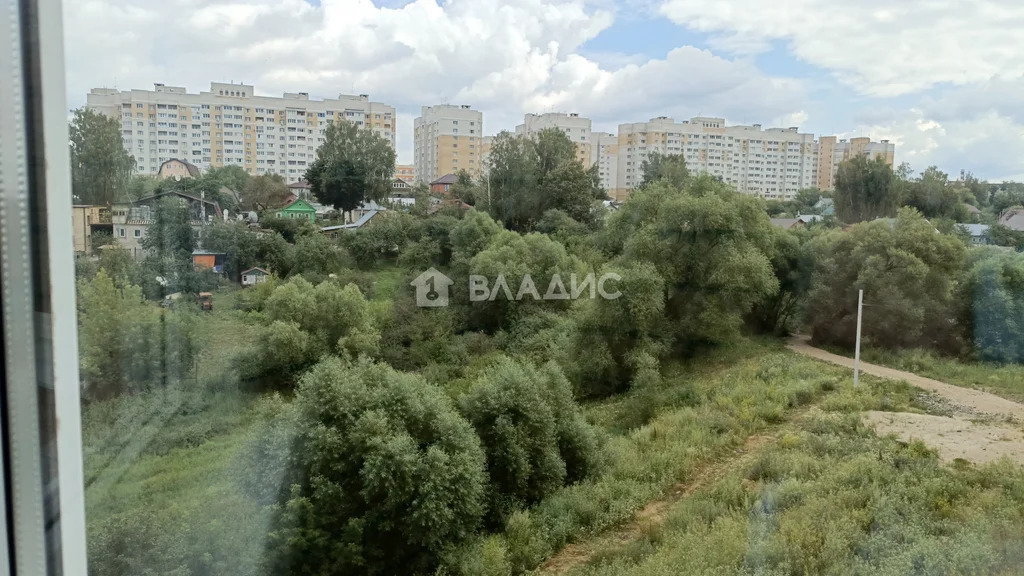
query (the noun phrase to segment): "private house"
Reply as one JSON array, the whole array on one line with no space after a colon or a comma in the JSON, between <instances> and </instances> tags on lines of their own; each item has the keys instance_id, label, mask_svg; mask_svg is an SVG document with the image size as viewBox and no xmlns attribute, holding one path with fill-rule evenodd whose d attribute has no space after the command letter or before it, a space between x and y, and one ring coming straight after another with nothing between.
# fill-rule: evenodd
<instances>
[{"instance_id":1,"label":"private house","mask_svg":"<svg viewBox=\"0 0 1024 576\"><path fill-rule=\"evenodd\" d=\"M200 176L201 172L198 167L185 160L171 159L162 163L159 168L156 176L160 180L169 179L178 180L196 178Z\"/></svg>"},{"instance_id":2,"label":"private house","mask_svg":"<svg viewBox=\"0 0 1024 576\"><path fill-rule=\"evenodd\" d=\"M982 224L968 224L962 223L957 225L966 231L970 238L973 245L986 245L990 244L989 234L990 226Z\"/></svg>"},{"instance_id":3,"label":"private house","mask_svg":"<svg viewBox=\"0 0 1024 576\"><path fill-rule=\"evenodd\" d=\"M773 218L769 220L773 226L787 230L793 230L805 227L805 221L799 218Z\"/></svg>"},{"instance_id":4,"label":"private house","mask_svg":"<svg viewBox=\"0 0 1024 576\"><path fill-rule=\"evenodd\" d=\"M223 214L218 203L180 192L173 191L160 193L137 201L131 204L115 204L111 209L112 231L115 240L136 259L141 259L145 256L142 244L154 216L155 207L160 200L170 197L175 198L188 209L190 224L197 233L201 233L202 228L210 224L214 218L223 218Z\"/></svg>"},{"instance_id":5,"label":"private house","mask_svg":"<svg viewBox=\"0 0 1024 576\"><path fill-rule=\"evenodd\" d=\"M205 269L211 269L218 274L224 275L224 263L226 259L226 254L222 253L211 252L203 250L193 250L192 257L194 270L199 271Z\"/></svg>"},{"instance_id":6,"label":"private house","mask_svg":"<svg viewBox=\"0 0 1024 576\"><path fill-rule=\"evenodd\" d=\"M1024 232L1024 208L1018 208L1011 208L1004 212L999 220L999 224L1012 230Z\"/></svg>"},{"instance_id":7,"label":"private house","mask_svg":"<svg viewBox=\"0 0 1024 576\"><path fill-rule=\"evenodd\" d=\"M111 215L111 210L105 206L87 205L73 205L72 210L73 240L75 254L87 254L92 252L92 235L97 232L105 232L109 234L113 234Z\"/></svg>"},{"instance_id":8,"label":"private house","mask_svg":"<svg viewBox=\"0 0 1024 576\"><path fill-rule=\"evenodd\" d=\"M452 185L457 182L457 176L454 174L447 174L430 183L431 192L437 194L449 194Z\"/></svg>"},{"instance_id":9,"label":"private house","mask_svg":"<svg viewBox=\"0 0 1024 576\"><path fill-rule=\"evenodd\" d=\"M294 194L296 198L302 199L308 201L310 201L312 197L312 192L310 183L305 180L300 180L288 185L290 193Z\"/></svg>"},{"instance_id":10,"label":"private house","mask_svg":"<svg viewBox=\"0 0 1024 576\"><path fill-rule=\"evenodd\" d=\"M244 286L251 286L266 282L269 274L266 270L258 267L254 267L241 272L241 284Z\"/></svg>"},{"instance_id":11,"label":"private house","mask_svg":"<svg viewBox=\"0 0 1024 576\"><path fill-rule=\"evenodd\" d=\"M316 217L316 209L308 202L300 198L298 198L283 208L275 212L275 216L279 218L302 219L306 219L310 221L315 221Z\"/></svg>"},{"instance_id":12,"label":"private house","mask_svg":"<svg viewBox=\"0 0 1024 576\"><path fill-rule=\"evenodd\" d=\"M400 178L395 178L392 182L392 188L393 194L411 193L411 189L413 188L413 185Z\"/></svg>"},{"instance_id":13,"label":"private house","mask_svg":"<svg viewBox=\"0 0 1024 576\"><path fill-rule=\"evenodd\" d=\"M835 216L835 204L833 198L821 198L814 206L815 211L824 216Z\"/></svg>"}]
</instances>

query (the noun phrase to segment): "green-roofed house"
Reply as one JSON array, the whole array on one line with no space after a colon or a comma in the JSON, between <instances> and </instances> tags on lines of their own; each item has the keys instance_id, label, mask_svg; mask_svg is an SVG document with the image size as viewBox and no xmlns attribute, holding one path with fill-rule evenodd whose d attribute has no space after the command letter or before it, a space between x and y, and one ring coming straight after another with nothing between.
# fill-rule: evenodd
<instances>
[{"instance_id":1,"label":"green-roofed house","mask_svg":"<svg viewBox=\"0 0 1024 576\"><path fill-rule=\"evenodd\" d=\"M300 198L295 200L283 208L275 212L275 216L281 218L300 219L304 218L315 222L316 215L316 211L314 207L304 200Z\"/></svg>"}]
</instances>

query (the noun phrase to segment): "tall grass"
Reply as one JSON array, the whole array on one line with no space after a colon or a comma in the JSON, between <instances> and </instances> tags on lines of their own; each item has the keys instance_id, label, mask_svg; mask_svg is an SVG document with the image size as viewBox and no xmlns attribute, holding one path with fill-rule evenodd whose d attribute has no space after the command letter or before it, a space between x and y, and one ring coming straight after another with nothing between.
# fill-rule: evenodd
<instances>
[{"instance_id":1,"label":"tall grass","mask_svg":"<svg viewBox=\"0 0 1024 576\"><path fill-rule=\"evenodd\" d=\"M871 348L862 351L862 358L866 361L910 372L954 385L985 390L1015 401L1024 402L1024 365L971 362L949 357L942 356L927 350L906 350L894 351Z\"/></svg>"}]
</instances>

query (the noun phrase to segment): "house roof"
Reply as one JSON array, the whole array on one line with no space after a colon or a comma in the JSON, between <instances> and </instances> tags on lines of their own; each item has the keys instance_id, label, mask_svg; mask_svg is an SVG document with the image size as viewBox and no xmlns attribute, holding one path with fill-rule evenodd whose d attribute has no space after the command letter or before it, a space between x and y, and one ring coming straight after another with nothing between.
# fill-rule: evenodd
<instances>
[{"instance_id":1,"label":"house roof","mask_svg":"<svg viewBox=\"0 0 1024 576\"><path fill-rule=\"evenodd\" d=\"M316 212L315 208L307 202L299 198L297 198L291 202L287 205L280 209L280 211L287 211L289 210L307 212Z\"/></svg>"},{"instance_id":2,"label":"house roof","mask_svg":"<svg viewBox=\"0 0 1024 576\"><path fill-rule=\"evenodd\" d=\"M201 172L199 168L186 160L176 159L173 158L161 163L158 172L162 171L163 167L169 163L176 162L183 164L186 168L190 176L195 178L200 176Z\"/></svg>"},{"instance_id":3,"label":"house roof","mask_svg":"<svg viewBox=\"0 0 1024 576\"><path fill-rule=\"evenodd\" d=\"M288 188L293 189L310 189L311 187L310 183L303 179L301 179L289 185L288 184Z\"/></svg>"},{"instance_id":4,"label":"house roof","mask_svg":"<svg viewBox=\"0 0 1024 576\"><path fill-rule=\"evenodd\" d=\"M1004 213L998 222L1002 225L1013 230L1020 231L1024 231L1024 208L1011 208Z\"/></svg>"},{"instance_id":5,"label":"house roof","mask_svg":"<svg viewBox=\"0 0 1024 576\"><path fill-rule=\"evenodd\" d=\"M436 185L453 184L457 182L458 178L455 174L447 174L430 183L432 185Z\"/></svg>"},{"instance_id":6,"label":"house roof","mask_svg":"<svg viewBox=\"0 0 1024 576\"><path fill-rule=\"evenodd\" d=\"M772 225L781 228L785 229L789 229L793 227L799 223L805 223L803 219L797 218L772 218L770 220Z\"/></svg>"},{"instance_id":7,"label":"house roof","mask_svg":"<svg viewBox=\"0 0 1024 576\"><path fill-rule=\"evenodd\" d=\"M155 194L154 195L137 200L132 204L136 205L155 200L168 195L174 195L210 205L214 208L215 215L222 216L222 212L218 202L201 198L178 191L168 191Z\"/></svg>"},{"instance_id":8,"label":"house roof","mask_svg":"<svg viewBox=\"0 0 1024 576\"><path fill-rule=\"evenodd\" d=\"M355 229L360 228L381 212L377 210L373 210L368 212L356 221L348 224L323 227L321 232L328 232L340 230Z\"/></svg>"},{"instance_id":9,"label":"house roof","mask_svg":"<svg viewBox=\"0 0 1024 576\"><path fill-rule=\"evenodd\" d=\"M963 228L973 237L981 237L986 235L990 229L990 225L978 224L964 224L962 223L957 225Z\"/></svg>"},{"instance_id":10,"label":"house roof","mask_svg":"<svg viewBox=\"0 0 1024 576\"><path fill-rule=\"evenodd\" d=\"M262 273L265 275L269 275L269 272L259 267L253 267L246 270L242 271L241 275L244 275L254 271L257 271Z\"/></svg>"},{"instance_id":11,"label":"house roof","mask_svg":"<svg viewBox=\"0 0 1024 576\"><path fill-rule=\"evenodd\" d=\"M197 249L192 252L192 256L201 255L226 255L222 252L215 252Z\"/></svg>"},{"instance_id":12,"label":"house roof","mask_svg":"<svg viewBox=\"0 0 1024 576\"><path fill-rule=\"evenodd\" d=\"M824 216L820 215L798 215L796 218L806 223L818 222L824 219Z\"/></svg>"}]
</instances>

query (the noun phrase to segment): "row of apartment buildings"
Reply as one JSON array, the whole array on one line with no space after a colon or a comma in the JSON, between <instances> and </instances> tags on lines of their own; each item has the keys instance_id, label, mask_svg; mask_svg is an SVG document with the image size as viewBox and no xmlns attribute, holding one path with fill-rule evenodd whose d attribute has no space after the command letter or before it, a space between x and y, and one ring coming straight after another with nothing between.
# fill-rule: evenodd
<instances>
[{"instance_id":1,"label":"row of apartment buildings","mask_svg":"<svg viewBox=\"0 0 1024 576\"><path fill-rule=\"evenodd\" d=\"M154 90L93 89L88 96L87 107L120 120L125 147L136 159L139 173L155 173L162 163L173 158L184 159L202 169L238 164L254 175L278 173L292 183L300 179L314 159L330 122L347 120L381 135L395 147L396 108L369 100L368 95L341 95L336 99L310 100L307 93L286 93L281 97L255 96L252 85L212 83L210 91L190 94L183 88L156 84ZM797 127L727 126L723 118L699 117L681 121L662 116L645 122L620 124L617 134L593 132L591 120L576 114L527 114L514 133L530 136L550 127L564 131L576 147L578 160L586 166L597 165L602 186L619 201L642 181L642 165L651 153L683 155L692 171L712 174L743 192L771 199L787 199L803 188L832 189L838 164L856 154L880 157L893 166L895 147L890 141L873 142L868 138L841 139L800 132ZM468 106L443 104L423 107L414 122L414 164L396 166L396 177L408 182L431 182L464 169L475 176L484 173L493 137L484 135L483 113Z\"/></svg>"}]
</instances>

